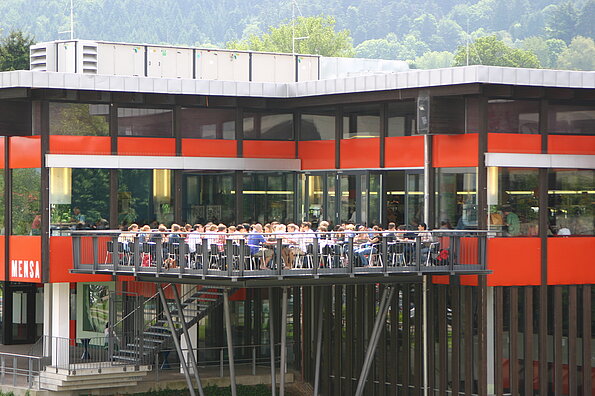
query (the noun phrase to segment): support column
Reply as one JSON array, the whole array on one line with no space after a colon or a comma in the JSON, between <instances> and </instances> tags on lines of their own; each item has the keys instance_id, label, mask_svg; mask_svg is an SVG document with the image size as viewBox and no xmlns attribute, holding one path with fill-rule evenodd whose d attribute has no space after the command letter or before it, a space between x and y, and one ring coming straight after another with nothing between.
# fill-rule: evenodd
<instances>
[{"instance_id":1,"label":"support column","mask_svg":"<svg viewBox=\"0 0 595 396\"><path fill-rule=\"evenodd\" d=\"M288 291L287 287L283 287L282 308L282 320L281 335L280 368L280 396L285 396L285 387L286 355L287 355L286 348L286 344L287 322L288 300Z\"/></svg>"},{"instance_id":2,"label":"support column","mask_svg":"<svg viewBox=\"0 0 595 396\"><path fill-rule=\"evenodd\" d=\"M43 334L44 338L43 343L43 356L47 357L51 356L51 347L52 321L52 298L53 300L52 291L53 283L45 283L44 286L44 300L43 305L44 313Z\"/></svg>"},{"instance_id":3,"label":"support column","mask_svg":"<svg viewBox=\"0 0 595 396\"><path fill-rule=\"evenodd\" d=\"M495 335L494 331L495 327L494 287L486 287L486 321L487 331L486 336L487 350L486 354L487 366L487 395L495 395Z\"/></svg>"},{"instance_id":4,"label":"support column","mask_svg":"<svg viewBox=\"0 0 595 396\"><path fill-rule=\"evenodd\" d=\"M270 351L270 356L271 378L272 392L272 396L276 396L276 379L275 350L274 331L273 298L273 289L271 286L268 291L269 291L269 329Z\"/></svg>"},{"instance_id":5,"label":"support column","mask_svg":"<svg viewBox=\"0 0 595 396\"><path fill-rule=\"evenodd\" d=\"M322 327L323 319L324 293L321 293L321 300L318 306L318 313L317 334L316 355L315 372L314 389L313 396L319 396L320 375L320 371L322 348Z\"/></svg>"},{"instance_id":6,"label":"support column","mask_svg":"<svg viewBox=\"0 0 595 396\"><path fill-rule=\"evenodd\" d=\"M230 381L231 390L232 396L237 396L236 382L234 357L233 348L233 342L232 333L230 312L229 301L229 292L226 288L223 293L224 297L224 312L225 324L227 339L228 357L229 361Z\"/></svg>"},{"instance_id":7,"label":"support column","mask_svg":"<svg viewBox=\"0 0 595 396\"><path fill-rule=\"evenodd\" d=\"M70 312L70 283L53 283L51 289L51 297L52 313L54 318L61 318L61 320L55 320L51 321L51 337L52 365L63 367L69 365L69 344L70 328L69 324Z\"/></svg>"}]
</instances>

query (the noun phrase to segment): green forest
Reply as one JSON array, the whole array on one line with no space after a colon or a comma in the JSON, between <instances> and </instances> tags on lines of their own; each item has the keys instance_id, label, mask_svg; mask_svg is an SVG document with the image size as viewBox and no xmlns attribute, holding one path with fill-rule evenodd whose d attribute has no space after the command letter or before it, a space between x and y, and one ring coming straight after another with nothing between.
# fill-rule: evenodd
<instances>
[{"instance_id":1,"label":"green forest","mask_svg":"<svg viewBox=\"0 0 595 396\"><path fill-rule=\"evenodd\" d=\"M271 33L271 27L291 25L292 17L312 17L325 16L324 20L347 44L335 52L321 53L328 55L407 60L413 68L431 68L465 64L492 64L510 66L595 70L595 0L416 0L262 0L258 2L239 0L74 0L75 24L75 38L86 39L146 43L161 43L213 47L231 47L276 50L289 50L265 45L256 39ZM70 0L1 0L0 5L0 34L6 37L11 31L19 30L37 41L43 41L69 38ZM296 52L324 52L321 45L307 45L316 39L315 27L306 28L301 37L309 37L296 42Z\"/></svg>"}]
</instances>

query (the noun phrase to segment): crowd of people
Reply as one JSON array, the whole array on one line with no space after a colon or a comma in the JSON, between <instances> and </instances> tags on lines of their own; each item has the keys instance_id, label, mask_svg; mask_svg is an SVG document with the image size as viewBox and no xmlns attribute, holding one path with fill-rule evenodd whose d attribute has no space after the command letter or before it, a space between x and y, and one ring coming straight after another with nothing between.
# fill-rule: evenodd
<instances>
[{"instance_id":1,"label":"crowd of people","mask_svg":"<svg viewBox=\"0 0 595 396\"><path fill-rule=\"evenodd\" d=\"M187 225L172 224L169 229L161 223L156 230L147 225L132 224L118 236L118 242L129 247L137 237L141 244L150 243L155 244L160 243L164 250L164 257L173 255L172 246L178 246L183 240L188 246L189 257L198 257L203 251L202 245L206 243L210 255L223 255L229 240L233 246L245 246L246 254L256 259L259 269L270 269L274 267L273 258L277 252L281 256L283 269L291 269L304 266L304 261L312 256L315 244L319 249L320 256L332 257L326 264L330 266L340 266L342 261L346 260L346 248L351 238L357 266L374 266L380 264L371 261L373 254L378 252L383 238L389 244L400 242L407 242L404 247L403 255L410 260L415 250L412 243L419 238L422 243L422 253L427 255L427 248L434 239L424 223L418 225L417 230L409 230L403 225L397 227L395 223L389 223L386 231L377 225L370 228L350 223L343 224L332 227L328 221L321 221L315 231L310 222L284 224L279 222L230 225L210 223L204 224ZM171 266L172 262L166 262L166 266ZM308 266L314 265L310 260Z\"/></svg>"}]
</instances>

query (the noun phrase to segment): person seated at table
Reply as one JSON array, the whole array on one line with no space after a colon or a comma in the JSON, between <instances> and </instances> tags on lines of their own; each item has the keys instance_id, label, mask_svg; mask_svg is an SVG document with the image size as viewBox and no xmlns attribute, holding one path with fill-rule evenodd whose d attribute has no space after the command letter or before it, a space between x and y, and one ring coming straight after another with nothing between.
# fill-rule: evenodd
<instances>
[{"instance_id":1,"label":"person seated at table","mask_svg":"<svg viewBox=\"0 0 595 396\"><path fill-rule=\"evenodd\" d=\"M357 230L359 231L356 235L355 233L354 242L354 246L358 247L369 242L369 235L366 231L366 227L362 225L360 225Z\"/></svg>"},{"instance_id":2,"label":"person seated at table","mask_svg":"<svg viewBox=\"0 0 595 396\"><path fill-rule=\"evenodd\" d=\"M427 227L426 223L419 223L418 226L418 234L417 234L420 239L421 245L420 251L422 260L422 262L426 260L428 254L430 249L430 244L434 241L431 232L427 231Z\"/></svg>"},{"instance_id":3,"label":"person seated at table","mask_svg":"<svg viewBox=\"0 0 595 396\"><path fill-rule=\"evenodd\" d=\"M137 224L133 223L128 227L127 231L122 232L118 237L118 242L120 242L124 244L125 248L127 248L129 244L133 243L139 229L139 227Z\"/></svg>"},{"instance_id":4,"label":"person seated at table","mask_svg":"<svg viewBox=\"0 0 595 396\"><path fill-rule=\"evenodd\" d=\"M282 242L283 246L282 255L286 265L286 269L291 269L294 267L294 263L296 254L300 254L301 251L299 247L299 237L297 234L299 231L297 225L291 223L286 226L286 231L282 238L283 240Z\"/></svg>"},{"instance_id":5,"label":"person seated at table","mask_svg":"<svg viewBox=\"0 0 595 396\"><path fill-rule=\"evenodd\" d=\"M263 270L269 268L269 263L273 256L273 250L266 247L266 241L263 235L263 229L261 224L257 223L250 227L250 231L248 236L247 243L250 249L250 254L254 257L263 259L259 268Z\"/></svg>"},{"instance_id":6,"label":"person seated at table","mask_svg":"<svg viewBox=\"0 0 595 396\"><path fill-rule=\"evenodd\" d=\"M177 224L173 223L171 227L171 232L168 236L168 242L172 244L179 244L184 239L181 234L181 226Z\"/></svg>"},{"instance_id":7,"label":"person seated at table","mask_svg":"<svg viewBox=\"0 0 595 396\"><path fill-rule=\"evenodd\" d=\"M374 232L372 237L368 238L368 234L364 234L368 239L366 243L362 244L358 249L354 251L355 255L360 259L362 266L369 266L369 256L377 251L376 246L380 243L382 238L381 229L379 226L373 226L373 230Z\"/></svg>"},{"instance_id":8,"label":"person seated at table","mask_svg":"<svg viewBox=\"0 0 595 396\"><path fill-rule=\"evenodd\" d=\"M139 243L143 244L148 242L150 238L150 232L151 230L149 226L149 225L144 224L140 229L140 232L138 233L139 239Z\"/></svg>"},{"instance_id":9,"label":"person seated at table","mask_svg":"<svg viewBox=\"0 0 595 396\"><path fill-rule=\"evenodd\" d=\"M385 236L387 243L395 243L397 239L397 233L396 224L393 222L389 222L388 225Z\"/></svg>"}]
</instances>

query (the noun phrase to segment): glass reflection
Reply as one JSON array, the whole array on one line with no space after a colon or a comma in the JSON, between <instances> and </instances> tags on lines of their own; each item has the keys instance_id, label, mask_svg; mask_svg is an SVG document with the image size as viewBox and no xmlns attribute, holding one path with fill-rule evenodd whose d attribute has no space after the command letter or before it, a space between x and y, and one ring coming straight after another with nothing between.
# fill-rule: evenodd
<instances>
[{"instance_id":1,"label":"glass reflection","mask_svg":"<svg viewBox=\"0 0 595 396\"><path fill-rule=\"evenodd\" d=\"M266 223L264 222L277 221L285 223L293 221L294 213L294 174L281 172L275 173L253 172L246 172L243 176L243 209L244 213L243 217L244 221Z\"/></svg>"},{"instance_id":2,"label":"glass reflection","mask_svg":"<svg viewBox=\"0 0 595 396\"><path fill-rule=\"evenodd\" d=\"M189 172L183 176L184 203L183 208L184 217L188 223L194 224L198 223L203 224L207 222L230 224L235 223L235 176L233 172L220 173L218 172L203 172L199 173Z\"/></svg>"},{"instance_id":3,"label":"glass reflection","mask_svg":"<svg viewBox=\"0 0 595 396\"><path fill-rule=\"evenodd\" d=\"M477 229L477 204L476 181L476 168L439 168L436 172L436 227L446 228L467 229Z\"/></svg>"},{"instance_id":4,"label":"glass reflection","mask_svg":"<svg viewBox=\"0 0 595 396\"><path fill-rule=\"evenodd\" d=\"M539 211L538 196L538 169L497 168L488 168L488 196L489 218L489 229L501 232L503 236L537 236Z\"/></svg>"},{"instance_id":5,"label":"glass reflection","mask_svg":"<svg viewBox=\"0 0 595 396\"><path fill-rule=\"evenodd\" d=\"M11 209L12 213L12 235L41 235L41 220L40 201L41 179L41 172L40 168L28 168L24 169L12 169L12 188L11 193L12 205Z\"/></svg>"},{"instance_id":6,"label":"glass reflection","mask_svg":"<svg viewBox=\"0 0 595 396\"><path fill-rule=\"evenodd\" d=\"M173 182L170 170L120 169L118 173L118 221L121 227L126 227L133 222L142 225L147 224L156 229L160 223L168 225L173 222Z\"/></svg>"},{"instance_id":7,"label":"glass reflection","mask_svg":"<svg viewBox=\"0 0 595 396\"><path fill-rule=\"evenodd\" d=\"M65 103L53 102L49 104L49 122L50 134L59 135L105 136L109 136L109 106L104 104Z\"/></svg>"},{"instance_id":8,"label":"glass reflection","mask_svg":"<svg viewBox=\"0 0 595 396\"><path fill-rule=\"evenodd\" d=\"M563 236L576 235L595 235L595 170L559 169L554 169L549 171L548 196L550 234Z\"/></svg>"}]
</instances>

